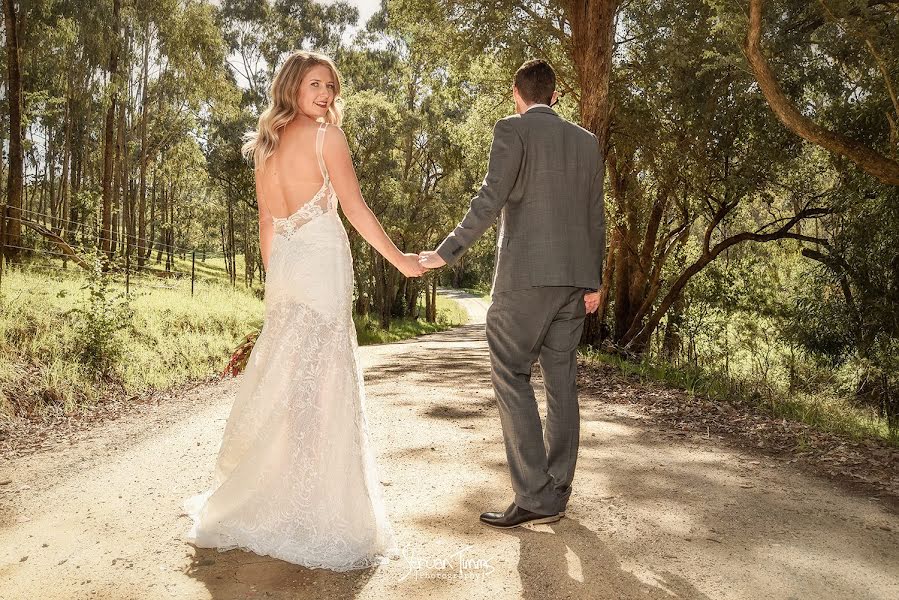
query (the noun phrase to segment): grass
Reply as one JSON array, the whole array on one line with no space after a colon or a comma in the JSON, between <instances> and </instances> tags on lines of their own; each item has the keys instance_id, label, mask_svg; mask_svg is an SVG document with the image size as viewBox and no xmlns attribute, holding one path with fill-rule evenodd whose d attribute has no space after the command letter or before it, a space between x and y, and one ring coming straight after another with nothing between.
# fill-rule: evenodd
<instances>
[{"instance_id":1,"label":"grass","mask_svg":"<svg viewBox=\"0 0 899 600\"><path fill-rule=\"evenodd\" d=\"M242 290L215 284L198 285L194 298L179 285L163 284L133 286L130 300L133 316L125 327L114 333L121 346L121 354L115 358L114 373L101 376L81 360L77 315L72 314L73 308L85 306L87 294L84 277L51 275L8 270L4 274L0 294L0 410L0 414L42 413L55 406L68 413L81 404L95 403L113 390L130 395L153 389L163 389L220 372L228 355L241 337L261 325L262 301ZM112 284L113 291L124 292L123 284Z\"/></svg>"},{"instance_id":2,"label":"grass","mask_svg":"<svg viewBox=\"0 0 899 600\"><path fill-rule=\"evenodd\" d=\"M189 281L192 265L195 270L196 279L199 281L216 282L229 285L229 281L224 259L221 255L209 256L204 261L202 253L197 253L196 260L193 264L191 255L186 255L183 259L176 255L175 259L174 270L184 274ZM243 286L245 265L243 255L236 255L235 260L238 286ZM261 288L257 272L254 285ZM147 266L159 268L155 263L151 262Z\"/></svg>"},{"instance_id":3,"label":"grass","mask_svg":"<svg viewBox=\"0 0 899 600\"><path fill-rule=\"evenodd\" d=\"M622 373L662 382L685 391L694 396L706 398L712 401L729 401L757 407L775 417L802 422L816 429L844 435L856 440L877 439L899 447L899 433L889 431L885 419L879 418L874 410L863 406L857 406L848 399L834 394L799 392L790 393L773 387L766 383L743 378L729 377L722 373L696 367L682 368L649 360L638 362L629 361L619 356L590 349L580 351L585 358L615 366Z\"/></svg>"},{"instance_id":4,"label":"grass","mask_svg":"<svg viewBox=\"0 0 899 600\"><path fill-rule=\"evenodd\" d=\"M48 411L74 412L79 406L96 403L111 394L129 396L167 388L214 376L223 370L231 353L245 335L262 327L263 304L260 290L229 285L223 263L209 259L201 269L198 259L198 275L193 298L190 279L154 279L145 277L132 280L130 298L131 317L111 334L121 351L114 358L110 372L101 375L82 358L81 316L73 311L87 309L88 295L84 273L74 267L70 273L40 273L34 270L4 269L0 294L0 416L19 414L45 415ZM367 319L356 319L360 345L391 342L449 328L467 321L464 310L454 301L438 297L438 323L410 320L396 321L387 332ZM124 293L123 282L112 283L111 294Z\"/></svg>"},{"instance_id":5,"label":"grass","mask_svg":"<svg viewBox=\"0 0 899 600\"><path fill-rule=\"evenodd\" d=\"M381 328L377 320L370 315L365 317L354 317L359 345L365 345L395 342L425 334L441 331L466 323L468 319L466 312L459 304L452 300L439 296L437 296L437 322L431 323L415 319L408 319L394 320L388 330ZM421 311L425 309L420 305Z\"/></svg>"},{"instance_id":6,"label":"grass","mask_svg":"<svg viewBox=\"0 0 899 600\"><path fill-rule=\"evenodd\" d=\"M482 288L463 288L463 291L479 297L482 301L483 300L489 303L493 300L490 294L490 287L484 287Z\"/></svg>"}]
</instances>

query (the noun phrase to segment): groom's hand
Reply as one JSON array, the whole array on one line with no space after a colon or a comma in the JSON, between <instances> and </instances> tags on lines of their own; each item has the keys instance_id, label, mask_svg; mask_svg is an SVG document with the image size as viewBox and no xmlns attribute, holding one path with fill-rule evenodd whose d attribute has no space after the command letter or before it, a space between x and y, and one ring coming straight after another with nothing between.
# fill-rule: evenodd
<instances>
[{"instance_id":1,"label":"groom's hand","mask_svg":"<svg viewBox=\"0 0 899 600\"><path fill-rule=\"evenodd\" d=\"M446 262L434 251L424 251L419 254L419 264L428 269L435 269L446 265Z\"/></svg>"},{"instance_id":2,"label":"groom's hand","mask_svg":"<svg viewBox=\"0 0 899 600\"><path fill-rule=\"evenodd\" d=\"M592 292L584 294L584 300L586 308L586 313L589 314L594 312L598 309L599 303L599 293L597 290L596 292Z\"/></svg>"}]
</instances>

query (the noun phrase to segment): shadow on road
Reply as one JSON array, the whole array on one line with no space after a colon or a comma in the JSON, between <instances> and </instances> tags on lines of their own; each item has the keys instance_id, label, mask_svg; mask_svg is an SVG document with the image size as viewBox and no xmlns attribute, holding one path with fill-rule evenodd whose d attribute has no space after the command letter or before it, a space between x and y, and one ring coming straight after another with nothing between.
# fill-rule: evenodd
<instances>
[{"instance_id":1,"label":"shadow on road","mask_svg":"<svg viewBox=\"0 0 899 600\"><path fill-rule=\"evenodd\" d=\"M376 568L351 571L341 573L323 569L310 569L266 556L261 556L240 550L233 550L222 553L214 549L196 548L187 574L204 585L208 591L212 600L234 600L259 597L298 600L319 600L325 598L354 598L376 572Z\"/></svg>"},{"instance_id":2,"label":"shadow on road","mask_svg":"<svg viewBox=\"0 0 899 600\"><path fill-rule=\"evenodd\" d=\"M395 384L402 375L413 372L418 380L429 385L444 387L456 390L460 385L479 390L492 390L490 382L490 364L485 352L476 349L460 348L445 351L431 355L426 352L408 353L386 362L378 367L377 371L368 371L365 375L366 386L381 383Z\"/></svg>"},{"instance_id":3,"label":"shadow on road","mask_svg":"<svg viewBox=\"0 0 899 600\"><path fill-rule=\"evenodd\" d=\"M708 598L684 578L669 572L644 572L640 577L623 569L619 558L608 546L600 535L592 531L573 518L567 517L536 532L521 528L502 533L519 538L519 550L518 572L522 587L522 599L535 600L547 598L610 599L669 599L676 598L703 599Z\"/></svg>"},{"instance_id":4,"label":"shadow on road","mask_svg":"<svg viewBox=\"0 0 899 600\"><path fill-rule=\"evenodd\" d=\"M494 495L489 486L474 486L469 488L451 509L443 512L441 520L446 527L461 535L460 548L466 547L467 572L482 575L485 584L499 584L504 590L507 584L513 588L520 586L521 591L513 596L529 600L563 598L596 600L651 599L665 600L678 599L703 600L709 598L684 577L664 569L654 570L628 562L613 550L612 533L591 530L570 514L557 523L505 530L493 529L476 522L479 511L499 507L486 505L484 499ZM417 587L407 589L409 597L424 596L427 591L446 590L443 583L427 579L427 567L420 567ZM494 548L509 548L509 541L496 542L496 536L517 539L516 549L497 555ZM428 514L412 519L412 525L423 528L434 523ZM460 561L449 566L460 572L466 568ZM508 571L506 565L516 570ZM488 581L496 578L503 581Z\"/></svg>"}]
</instances>

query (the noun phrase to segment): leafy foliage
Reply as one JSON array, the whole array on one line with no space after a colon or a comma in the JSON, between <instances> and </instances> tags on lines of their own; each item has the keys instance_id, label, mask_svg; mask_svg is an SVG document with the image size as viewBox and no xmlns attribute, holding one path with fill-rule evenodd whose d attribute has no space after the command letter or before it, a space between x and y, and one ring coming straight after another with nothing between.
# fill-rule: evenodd
<instances>
[{"instance_id":1,"label":"leafy foliage","mask_svg":"<svg viewBox=\"0 0 899 600\"><path fill-rule=\"evenodd\" d=\"M83 364L94 371L98 380L108 379L112 378L114 368L122 358L125 347L125 339L120 333L129 327L133 313L128 299L124 291L114 289L108 276L105 272L106 264L101 256L97 255L83 287L87 294L83 305L70 311L76 322L75 337L78 355Z\"/></svg>"}]
</instances>

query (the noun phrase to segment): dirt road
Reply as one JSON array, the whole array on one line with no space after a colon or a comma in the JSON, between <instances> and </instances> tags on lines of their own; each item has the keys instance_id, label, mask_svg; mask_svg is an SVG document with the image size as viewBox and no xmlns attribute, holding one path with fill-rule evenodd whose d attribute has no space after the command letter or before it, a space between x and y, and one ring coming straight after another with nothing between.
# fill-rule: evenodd
<instances>
[{"instance_id":1,"label":"dirt road","mask_svg":"<svg viewBox=\"0 0 899 600\"><path fill-rule=\"evenodd\" d=\"M197 550L181 541L189 520L181 514L181 500L208 484L236 381L201 386L157 405L146 405L30 456L0 460L0 599L67 598L138 599L325 598L810 598L899 598L899 517L875 499L851 494L778 460L672 434L624 405L604 402L602 396L582 397L582 439L575 488L566 517L559 523L503 532L480 526L476 516L485 509L503 509L511 499L500 427L489 382L489 362L482 324L487 306L476 298L455 294L473 316L469 326L401 343L363 348L370 423L389 509L404 556L378 569L341 574L309 569L239 551Z\"/></svg>"}]
</instances>

